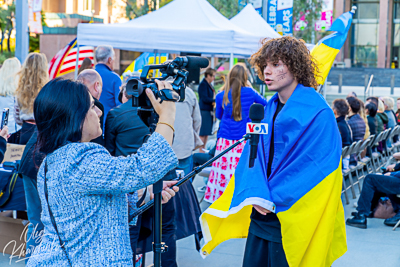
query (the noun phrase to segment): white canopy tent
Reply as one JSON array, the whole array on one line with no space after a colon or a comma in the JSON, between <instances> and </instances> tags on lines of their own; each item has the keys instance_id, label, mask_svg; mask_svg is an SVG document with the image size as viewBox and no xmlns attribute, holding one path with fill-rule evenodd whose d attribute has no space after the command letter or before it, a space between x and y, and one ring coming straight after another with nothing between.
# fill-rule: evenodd
<instances>
[{"instance_id":1,"label":"white canopy tent","mask_svg":"<svg viewBox=\"0 0 400 267\"><path fill-rule=\"evenodd\" d=\"M282 36L276 32L260 15L254 8L252 4L247 4L246 7L241 10L242 11L230 20L230 21L238 27L245 31L257 36L261 39L268 38L278 38Z\"/></svg>"},{"instance_id":2,"label":"white canopy tent","mask_svg":"<svg viewBox=\"0 0 400 267\"><path fill-rule=\"evenodd\" d=\"M206 54L217 56L241 56L248 57L258 48L259 36L254 35L243 30L232 23L221 14L210 4L205 0L175 0L158 10L138 18L125 23L113 24L79 24L77 37L79 45L110 45L116 48L133 51L150 52L166 52L170 53L187 52Z\"/></svg>"}]
</instances>

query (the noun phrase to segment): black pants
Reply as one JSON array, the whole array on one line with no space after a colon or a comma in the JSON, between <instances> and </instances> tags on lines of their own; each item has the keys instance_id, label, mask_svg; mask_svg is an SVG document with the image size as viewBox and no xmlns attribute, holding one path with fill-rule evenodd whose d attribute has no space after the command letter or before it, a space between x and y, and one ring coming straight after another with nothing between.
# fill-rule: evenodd
<instances>
[{"instance_id":1,"label":"black pants","mask_svg":"<svg viewBox=\"0 0 400 267\"><path fill-rule=\"evenodd\" d=\"M249 232L247 239L244 256L243 263L243 267L284 267L289 266L287 262L285 254L283 248L282 243L276 243L271 241L265 240L256 236Z\"/></svg>"},{"instance_id":2,"label":"black pants","mask_svg":"<svg viewBox=\"0 0 400 267\"><path fill-rule=\"evenodd\" d=\"M362 214L369 214L371 210L371 204L374 197L374 192L379 192L384 193L389 195L398 194L400 193L400 178L393 176L378 175L370 174L365 177L362 190L359 198L358 203L357 211Z\"/></svg>"}]
</instances>

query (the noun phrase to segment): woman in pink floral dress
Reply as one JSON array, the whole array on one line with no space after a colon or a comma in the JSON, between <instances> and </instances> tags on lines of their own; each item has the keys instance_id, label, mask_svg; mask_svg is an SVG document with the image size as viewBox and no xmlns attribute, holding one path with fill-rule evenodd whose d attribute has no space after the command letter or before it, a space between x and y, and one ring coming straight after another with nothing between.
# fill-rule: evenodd
<instances>
[{"instance_id":1,"label":"woman in pink floral dress","mask_svg":"<svg viewBox=\"0 0 400 267\"><path fill-rule=\"evenodd\" d=\"M267 101L253 89L248 81L247 70L246 66L241 63L237 63L229 72L227 81L223 88L223 91L219 92L216 97L216 117L221 120L217 137L216 156L245 135L246 131L246 123L250 122L249 115L250 106L254 103L259 103L265 106ZM207 202L212 203L222 195L232 176L238 163L244 147L244 142L213 163L208 182L204 198Z\"/></svg>"}]
</instances>

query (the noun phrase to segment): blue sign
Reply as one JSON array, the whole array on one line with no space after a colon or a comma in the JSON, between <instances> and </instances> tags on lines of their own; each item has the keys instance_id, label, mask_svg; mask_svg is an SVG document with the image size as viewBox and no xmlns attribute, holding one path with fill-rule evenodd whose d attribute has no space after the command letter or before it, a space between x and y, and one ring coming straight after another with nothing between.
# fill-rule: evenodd
<instances>
[{"instance_id":1,"label":"blue sign","mask_svg":"<svg viewBox=\"0 0 400 267\"><path fill-rule=\"evenodd\" d=\"M293 14L293 0L268 0L267 18L267 22L275 31L284 36L293 35L293 26L292 22Z\"/></svg>"}]
</instances>

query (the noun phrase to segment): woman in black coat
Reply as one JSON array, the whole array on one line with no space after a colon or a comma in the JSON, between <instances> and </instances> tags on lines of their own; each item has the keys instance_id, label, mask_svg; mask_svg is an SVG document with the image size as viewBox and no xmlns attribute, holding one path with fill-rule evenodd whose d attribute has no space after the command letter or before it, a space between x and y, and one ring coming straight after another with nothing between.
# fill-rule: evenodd
<instances>
[{"instance_id":1,"label":"woman in black coat","mask_svg":"<svg viewBox=\"0 0 400 267\"><path fill-rule=\"evenodd\" d=\"M199 85L198 89L199 99L199 105L201 113L202 121L200 132L200 138L204 144L200 148L200 152L204 152L203 149L208 139L208 135L212 135L213 117L211 113L213 110L215 100L214 99L215 92L211 84L214 81L216 72L213 68L208 68L205 73L205 77Z\"/></svg>"}]
</instances>

